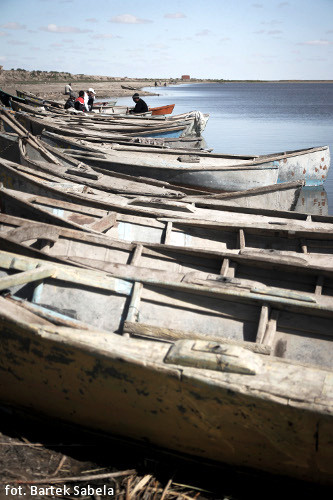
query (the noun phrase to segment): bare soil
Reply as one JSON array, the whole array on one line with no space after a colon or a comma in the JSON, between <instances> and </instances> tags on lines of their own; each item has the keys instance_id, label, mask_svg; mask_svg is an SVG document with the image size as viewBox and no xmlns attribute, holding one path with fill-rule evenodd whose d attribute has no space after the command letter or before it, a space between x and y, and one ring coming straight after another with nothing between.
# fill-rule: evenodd
<instances>
[{"instance_id":1,"label":"bare soil","mask_svg":"<svg viewBox=\"0 0 333 500\"><path fill-rule=\"evenodd\" d=\"M140 92L140 95L158 95L158 91L159 87L156 87L156 92L151 93L140 90L127 90L122 88L121 85L131 86L140 89L147 87L154 86L155 80L138 80L132 81L128 80L112 81L97 81L85 80L87 81L71 82L73 91L77 93L81 90L86 90L91 87L96 91L96 100L104 98L115 97L132 96L134 92ZM67 99L64 93L66 82L58 82L54 83L48 82L27 82L27 83L11 81L0 81L0 85L2 90L16 96L16 90L27 91L32 93L44 99L50 99L62 101ZM163 80L162 85L165 84Z\"/></svg>"}]
</instances>

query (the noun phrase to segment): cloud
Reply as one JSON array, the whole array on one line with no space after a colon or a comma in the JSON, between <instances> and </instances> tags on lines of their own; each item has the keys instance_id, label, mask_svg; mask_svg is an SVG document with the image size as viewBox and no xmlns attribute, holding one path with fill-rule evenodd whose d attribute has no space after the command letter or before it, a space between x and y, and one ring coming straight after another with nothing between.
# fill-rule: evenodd
<instances>
[{"instance_id":1,"label":"cloud","mask_svg":"<svg viewBox=\"0 0 333 500\"><path fill-rule=\"evenodd\" d=\"M82 29L70 26L58 26L54 24L50 24L45 27L41 27L40 30L49 32L54 33L84 33L93 32L90 30L82 30Z\"/></svg>"},{"instance_id":2,"label":"cloud","mask_svg":"<svg viewBox=\"0 0 333 500\"><path fill-rule=\"evenodd\" d=\"M225 37L223 38L222 38L218 41L223 42L228 41L231 39L229 37Z\"/></svg>"},{"instance_id":3,"label":"cloud","mask_svg":"<svg viewBox=\"0 0 333 500\"><path fill-rule=\"evenodd\" d=\"M147 47L157 50L156 49L164 50L170 48L170 47L162 43L151 43L153 44L148 44Z\"/></svg>"},{"instance_id":4,"label":"cloud","mask_svg":"<svg viewBox=\"0 0 333 500\"><path fill-rule=\"evenodd\" d=\"M186 17L186 15L182 13L178 12L176 13L169 13L164 15L164 18L173 19L187 18Z\"/></svg>"},{"instance_id":5,"label":"cloud","mask_svg":"<svg viewBox=\"0 0 333 500\"><path fill-rule=\"evenodd\" d=\"M264 34L265 32L265 30L259 30L252 33L256 34Z\"/></svg>"},{"instance_id":6,"label":"cloud","mask_svg":"<svg viewBox=\"0 0 333 500\"><path fill-rule=\"evenodd\" d=\"M269 35L273 35L280 34L283 32L280 30L271 30L267 32L268 34Z\"/></svg>"},{"instance_id":7,"label":"cloud","mask_svg":"<svg viewBox=\"0 0 333 500\"><path fill-rule=\"evenodd\" d=\"M289 6L289 2L282 2L278 4L278 6L279 8L287 6Z\"/></svg>"},{"instance_id":8,"label":"cloud","mask_svg":"<svg viewBox=\"0 0 333 500\"><path fill-rule=\"evenodd\" d=\"M23 46L21 45L26 45L26 42L14 40L11 40L10 44L13 45L19 45Z\"/></svg>"},{"instance_id":9,"label":"cloud","mask_svg":"<svg viewBox=\"0 0 333 500\"><path fill-rule=\"evenodd\" d=\"M8 23L3 25L0 25L1 28L6 29L17 30L26 29L26 25L23 25L19 23L13 22Z\"/></svg>"},{"instance_id":10,"label":"cloud","mask_svg":"<svg viewBox=\"0 0 333 500\"><path fill-rule=\"evenodd\" d=\"M117 38L121 38L123 37L113 35L111 34L95 34L97 35L91 35L93 36L90 38L96 39L110 39Z\"/></svg>"},{"instance_id":11,"label":"cloud","mask_svg":"<svg viewBox=\"0 0 333 500\"><path fill-rule=\"evenodd\" d=\"M0 32L0 37L4 36L8 36L8 33L4 32Z\"/></svg>"},{"instance_id":12,"label":"cloud","mask_svg":"<svg viewBox=\"0 0 333 500\"><path fill-rule=\"evenodd\" d=\"M282 24L282 21L277 20L273 19L274 20L266 21L262 21L261 24L263 25L267 25L274 26L280 24Z\"/></svg>"},{"instance_id":13,"label":"cloud","mask_svg":"<svg viewBox=\"0 0 333 500\"><path fill-rule=\"evenodd\" d=\"M195 34L197 35L195 36L206 36L212 33L211 32L211 31L207 29L204 29L199 32Z\"/></svg>"},{"instance_id":14,"label":"cloud","mask_svg":"<svg viewBox=\"0 0 333 500\"><path fill-rule=\"evenodd\" d=\"M87 17L86 22L93 23L98 23L98 20L95 18L88 18Z\"/></svg>"},{"instance_id":15,"label":"cloud","mask_svg":"<svg viewBox=\"0 0 333 500\"><path fill-rule=\"evenodd\" d=\"M300 41L299 45L305 45L320 46L324 46L332 44L333 42L331 42L327 40L309 40L311 41L301 42Z\"/></svg>"},{"instance_id":16,"label":"cloud","mask_svg":"<svg viewBox=\"0 0 333 500\"><path fill-rule=\"evenodd\" d=\"M122 14L124 15L116 16L114 17L109 20L109 22L127 24L144 24L153 22L151 20L141 19L131 14Z\"/></svg>"},{"instance_id":17,"label":"cloud","mask_svg":"<svg viewBox=\"0 0 333 500\"><path fill-rule=\"evenodd\" d=\"M258 8L262 8L263 6L263 4L262 4L254 3L256 4L252 4L252 7Z\"/></svg>"}]
</instances>

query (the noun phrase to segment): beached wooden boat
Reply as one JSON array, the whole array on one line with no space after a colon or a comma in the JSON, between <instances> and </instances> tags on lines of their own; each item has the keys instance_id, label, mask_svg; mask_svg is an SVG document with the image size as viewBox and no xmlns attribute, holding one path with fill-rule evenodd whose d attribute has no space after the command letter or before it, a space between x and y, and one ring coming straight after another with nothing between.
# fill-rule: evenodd
<instances>
[{"instance_id":1,"label":"beached wooden boat","mask_svg":"<svg viewBox=\"0 0 333 500\"><path fill-rule=\"evenodd\" d=\"M202 458L328 484L332 482L333 473L332 424L333 407L331 379L332 354L330 331L333 309L299 298L263 296L255 292L240 292L229 287L209 287L185 283L164 282L152 279L127 280L111 277L99 272L51 263L1 251L0 256L0 286L29 301L9 297L0 299L0 320L2 335L0 362L3 382L0 386L0 400L4 403L31 410L82 426L147 442L167 449ZM157 342L146 338L167 337L170 342Z\"/></svg>"},{"instance_id":2,"label":"beached wooden boat","mask_svg":"<svg viewBox=\"0 0 333 500\"><path fill-rule=\"evenodd\" d=\"M257 257L261 259L280 257L291 262L300 258L300 262L323 268L332 268L333 240L332 224L304 221L290 223L282 218L268 218L243 215L243 222L234 222L236 214L224 212L229 222L214 223L191 219L184 213L176 219L169 210L169 216L165 215L168 211L155 209L155 219L152 215L152 211L146 212L134 208L122 207L115 211L96 203L78 205L77 197L69 197L70 201L63 201L54 197L33 194L2 188L0 194L3 213L58 226L98 235L102 233L106 236L120 240L131 242L166 244L178 247L201 249L217 252L227 252Z\"/></svg>"},{"instance_id":3,"label":"beached wooden boat","mask_svg":"<svg viewBox=\"0 0 333 500\"><path fill-rule=\"evenodd\" d=\"M94 130L91 128L92 122L89 127L85 126L80 126L79 121L74 128L74 124L61 122L57 123L48 117L42 118L37 118L29 114L20 112L16 114L17 119L24 125L26 129L35 135L40 135L45 130L52 132L74 136L79 136L83 137L88 136L96 137L100 140L107 139L110 133L120 133L133 136L164 137L176 137L185 136L192 133L193 129L193 122L186 122L186 121L171 123L167 122L162 124L153 122L143 125L133 120L127 124L123 122L110 124L107 129L101 130L97 126ZM66 115L72 117L72 115Z\"/></svg>"},{"instance_id":4,"label":"beached wooden boat","mask_svg":"<svg viewBox=\"0 0 333 500\"><path fill-rule=\"evenodd\" d=\"M103 145L91 141L95 133L91 133L84 139L71 129L66 140L67 128L62 134L59 128L53 132L48 128L46 132L42 132L44 139L49 145L75 148L83 152L71 152L77 157L92 166L119 171L132 175L132 174L161 179L178 184L197 186L204 187L213 191L221 189L230 191L239 190L262 185L284 182L288 179L302 180L309 185L322 184L326 178L330 165L330 152L328 146L266 155L257 156L245 155L231 155L219 154L203 151L194 152L186 157L179 156L177 151L164 151L162 159L156 154L146 154L150 151L140 151L139 155L130 151L126 146L115 145L111 138L99 138ZM270 179L270 183L262 174L258 175L258 168L265 168L265 166L278 167L276 180ZM218 165L228 169L229 182L221 180L219 185L214 175L214 171ZM244 166L248 167L250 177L252 167L257 170L252 171L252 181L244 175ZM85 151L95 151L99 154L94 158L89 152L89 157L85 158ZM100 158L103 153L105 158ZM210 171L208 167L214 167ZM223 188L222 182L226 182ZM300 170L303 165L302 173Z\"/></svg>"},{"instance_id":5,"label":"beached wooden boat","mask_svg":"<svg viewBox=\"0 0 333 500\"><path fill-rule=\"evenodd\" d=\"M24 103L25 102L23 98L18 97L6 92L1 89L0 90L0 100L3 105L9 108L13 107L12 106L12 102Z\"/></svg>"},{"instance_id":6,"label":"beached wooden boat","mask_svg":"<svg viewBox=\"0 0 333 500\"><path fill-rule=\"evenodd\" d=\"M114 107L116 104L117 100L109 100L105 102L101 101L94 101L94 107Z\"/></svg>"},{"instance_id":7,"label":"beached wooden boat","mask_svg":"<svg viewBox=\"0 0 333 500\"><path fill-rule=\"evenodd\" d=\"M299 197L302 186L302 182L287 183L231 193L223 193L217 196L212 196L205 200L206 196L199 191L183 188L157 180L151 182L145 178L130 177L125 174L114 173L95 167L96 172L76 160L61 153L56 149L49 146L44 146L38 139L31 137L27 139L21 125L11 121L11 127L16 129L21 138L6 134L0 134L0 140L5 156L7 151L7 158L11 158L17 154L16 147L19 151L20 163L38 170L46 171L54 177L54 170L62 179L75 180L82 178L82 183L106 191L128 194L159 195L163 197L182 198L188 203L194 204L204 202L207 208L213 208L217 209L226 204L248 207L259 207L263 205L267 208L276 209L292 210L295 206ZM186 198L186 195L196 194L196 197ZM147 183L153 185L146 188Z\"/></svg>"},{"instance_id":8,"label":"beached wooden boat","mask_svg":"<svg viewBox=\"0 0 333 500\"><path fill-rule=\"evenodd\" d=\"M273 162L278 168L278 177L277 182L289 182L295 180L304 180L307 186L315 186L322 185L326 179L330 166L330 151L328 146L309 148L298 150L274 153L267 155L240 155L210 154L211 158L228 158L233 160L233 165L237 166L246 159L247 163L261 164ZM103 127L110 127L110 125L103 125L99 124L97 129L88 131L89 127L84 128L81 126L75 132L75 127L68 128L67 124L63 124L63 131L53 120L52 124L48 123L44 128L48 131L58 133L81 139L84 134L89 141L90 136L96 137L96 133L100 141L108 141ZM32 123L28 123L24 120L24 126L37 135L41 135L43 126L39 119L31 116ZM128 127L131 126L122 121L121 124L113 125L121 128L113 131L127 134L132 133ZM205 166L203 159L203 152L199 157L199 165ZM181 132L185 135L191 133L190 128L185 131ZM234 187L229 187L225 190L233 190L238 189L234 184ZM145 126L151 127L153 125L146 124ZM145 134L145 132L138 132L138 134ZM147 173L140 175L149 176ZM172 131L164 131L167 134ZM242 189L250 188L249 184L248 186ZM22 121L22 116L18 118ZM148 133L145 135L152 135Z\"/></svg>"},{"instance_id":9,"label":"beached wooden boat","mask_svg":"<svg viewBox=\"0 0 333 500\"><path fill-rule=\"evenodd\" d=\"M41 98L30 92L16 90L16 92L17 96L24 99L27 104L34 106L42 106L45 104L52 107L58 108L62 108L63 106L62 104L58 102L53 100L45 99Z\"/></svg>"},{"instance_id":10,"label":"beached wooden boat","mask_svg":"<svg viewBox=\"0 0 333 500\"><path fill-rule=\"evenodd\" d=\"M280 207L290 208L295 205L302 187L302 182L288 183L232 193L225 193L208 197L202 194L190 194L190 190L179 191L174 186L156 182L146 189L146 178L137 180L121 174L104 175L81 164L61 158L61 153L55 152L54 157L47 151L35 149L32 137L21 147L20 154L21 163L28 164L29 168L0 158L0 178L5 186L26 192L56 197L64 200L90 204L116 210L125 208L130 211L137 210L152 216L168 215L181 216L185 213L187 217L196 218L204 220L226 220L224 211L233 208L243 211L254 210L263 203L268 207L269 202L271 207L271 212ZM161 196L151 198L153 192L161 192Z\"/></svg>"},{"instance_id":11,"label":"beached wooden boat","mask_svg":"<svg viewBox=\"0 0 333 500\"><path fill-rule=\"evenodd\" d=\"M265 295L289 295L294 298L306 294L318 303L333 305L333 255L328 253L326 257L326 266L315 264L311 265L306 258L292 253L288 255L251 253L225 249L216 250L198 249L161 243L134 243L122 241L108 236L79 231L0 213L0 240L2 250L18 253L25 256L45 259L51 261L96 269L114 275L134 279L147 276L164 281L189 282L197 284L217 285L221 282L225 285L240 289L255 289Z\"/></svg>"},{"instance_id":12,"label":"beached wooden boat","mask_svg":"<svg viewBox=\"0 0 333 500\"><path fill-rule=\"evenodd\" d=\"M124 85L121 85L121 88L128 90L141 90L141 88L137 87L135 87L127 85L128 86Z\"/></svg>"},{"instance_id":13,"label":"beached wooden boat","mask_svg":"<svg viewBox=\"0 0 333 500\"><path fill-rule=\"evenodd\" d=\"M299 151L289 152L283 155L279 154L264 155L255 157L235 155L227 155L210 153L203 151L194 152L186 158L180 159L174 155L168 162L165 155L160 162L158 156L146 156L147 151L130 160L134 170L140 169L141 175L164 178L164 172L154 173L153 167L160 165L160 169L166 168L175 174L172 182L193 185L195 181L192 178L199 174L194 173L199 171L202 179L202 173L209 165L216 166L220 163L231 168L230 184L225 186L225 190L233 190L250 188L245 175L238 173L243 180L243 184L235 177L240 166L254 167L272 165L278 168L277 182L287 182L287 179L302 180L308 185L313 186L321 184L325 181L330 164L330 153L328 147L306 149ZM96 152L105 154L105 160L91 157L87 163L104 168L112 168L112 159L106 155L116 155L113 145L103 143L103 146L94 146ZM210 173L202 186L214 190L213 172ZM180 161L186 162L186 166L182 167L185 171L183 176L174 171ZM125 173L130 173L129 167L123 166L117 157L118 168ZM57 137L44 139L54 146L57 142ZM253 175L259 184L262 175L257 173ZM75 153L78 158L84 160L84 150L81 154ZM194 167L195 171L191 175L185 170ZM80 143L89 147L89 139ZM72 137L72 141L78 143L79 139ZM121 148L118 145L118 150L126 151L125 147ZM313 174L304 174L304 170ZM231 179L233 171L235 178ZM301 173L301 164L304 168ZM171 174L168 180L171 181ZM182 181L178 179L184 177ZM149 175L148 171L153 172Z\"/></svg>"},{"instance_id":14,"label":"beached wooden boat","mask_svg":"<svg viewBox=\"0 0 333 500\"><path fill-rule=\"evenodd\" d=\"M149 110L153 112L152 113L153 116L158 115L164 115L171 114L175 106L175 104L170 104L172 105L168 105L156 107L149 107Z\"/></svg>"}]
</instances>

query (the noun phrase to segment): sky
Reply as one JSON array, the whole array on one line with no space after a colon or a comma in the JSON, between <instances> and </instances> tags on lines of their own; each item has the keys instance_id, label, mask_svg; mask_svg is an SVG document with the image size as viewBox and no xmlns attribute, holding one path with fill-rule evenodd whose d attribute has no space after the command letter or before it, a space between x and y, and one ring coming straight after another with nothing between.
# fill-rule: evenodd
<instances>
[{"instance_id":1,"label":"sky","mask_svg":"<svg viewBox=\"0 0 333 500\"><path fill-rule=\"evenodd\" d=\"M269 80L298 79L333 80L333 0L291 0L287 1L271 0L170 0L163 2L156 0L0 0L0 63L5 69L22 68L27 70L66 71L74 74L101 75L115 77L152 78L179 78L184 74L201 79L240 79Z\"/></svg>"}]
</instances>

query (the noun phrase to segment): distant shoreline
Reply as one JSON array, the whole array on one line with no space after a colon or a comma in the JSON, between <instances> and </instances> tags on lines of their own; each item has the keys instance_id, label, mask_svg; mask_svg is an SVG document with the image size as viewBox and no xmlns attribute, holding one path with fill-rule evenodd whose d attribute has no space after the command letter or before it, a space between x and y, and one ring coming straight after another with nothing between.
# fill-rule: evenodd
<instances>
[{"instance_id":1,"label":"distant shoreline","mask_svg":"<svg viewBox=\"0 0 333 500\"><path fill-rule=\"evenodd\" d=\"M27 91L31 92L44 99L53 99L64 103L66 99L64 92L65 84L71 83L73 91L77 93L81 90L86 90L90 87L94 88L97 98L110 98L127 97L131 96L135 90L123 88L123 86L128 86L137 89L142 96L153 95L158 95L159 89L163 89L167 86L172 85L197 84L211 84L224 85L236 83L243 84L309 84L314 83L325 84L332 84L333 80L229 80L207 79L196 79L184 80L171 78L167 79L156 78L154 79L143 78L111 77L91 75L72 75L68 73L15 70L5 70L0 68L0 88L6 92L16 95L16 90ZM153 87L154 90L149 92L141 90L146 87Z\"/></svg>"}]
</instances>

